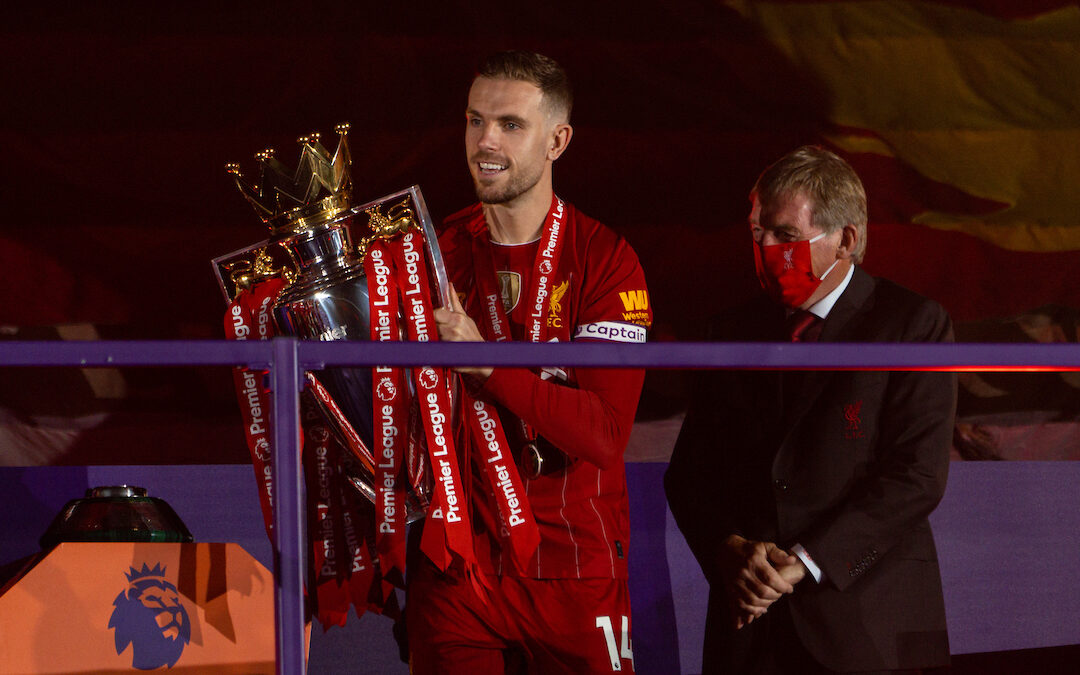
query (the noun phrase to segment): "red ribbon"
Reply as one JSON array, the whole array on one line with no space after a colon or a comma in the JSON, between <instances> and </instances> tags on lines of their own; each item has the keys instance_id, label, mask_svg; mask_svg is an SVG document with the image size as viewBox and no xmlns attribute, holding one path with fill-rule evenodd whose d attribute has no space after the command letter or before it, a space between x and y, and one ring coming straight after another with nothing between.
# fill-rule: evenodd
<instances>
[{"instance_id":1,"label":"red ribbon","mask_svg":"<svg viewBox=\"0 0 1080 675\"><path fill-rule=\"evenodd\" d=\"M382 608L381 602L371 602L370 595L379 584L374 583L379 575L368 553L368 542L370 538L370 527L369 506L364 499L342 476L341 480L345 486L341 494L342 526L347 560L349 564L348 594L359 618L368 607L380 612ZM338 466L339 474L342 467ZM380 599L386 598L385 593Z\"/></svg>"},{"instance_id":2,"label":"red ribbon","mask_svg":"<svg viewBox=\"0 0 1080 675\"><path fill-rule=\"evenodd\" d=\"M233 375L244 426L244 432L257 481L260 486L259 499L267 534L272 537L273 525L273 479L269 413L269 390L265 383L266 371L254 371L246 367L235 367ZM272 318L270 314L274 300L286 282L282 279L274 278L261 283L250 290L241 291L228 307L225 319L225 330L227 338L236 340L267 339L272 333Z\"/></svg>"},{"instance_id":3,"label":"red ribbon","mask_svg":"<svg viewBox=\"0 0 1080 675\"><path fill-rule=\"evenodd\" d=\"M373 456L351 424L330 394L312 372L306 370L305 374L308 384L308 389L319 401L322 405L322 409L336 421L336 427L342 431L349 451L361 462L368 471L374 474L375 469Z\"/></svg>"},{"instance_id":4,"label":"red ribbon","mask_svg":"<svg viewBox=\"0 0 1080 675\"><path fill-rule=\"evenodd\" d=\"M406 502L405 479L402 475L403 461L407 453L409 404L404 373L400 367L380 367L372 368L373 446L375 465L375 508L376 524L375 543L383 575L394 570L404 574L406 549ZM369 319L371 340L381 342L398 341L400 337L397 288L394 282L393 260L380 241L371 243L364 261L369 297Z\"/></svg>"},{"instance_id":5,"label":"red ribbon","mask_svg":"<svg viewBox=\"0 0 1080 675\"><path fill-rule=\"evenodd\" d=\"M442 546L426 532L421 542L422 550L438 565L448 562L444 548L460 556L468 563L475 563L468 503L453 438L450 400L446 370L422 366L412 370L426 435L428 451L436 487L436 506L439 510L445 535ZM438 340L432 308L429 303L430 294L427 265L421 236L414 231L390 242L387 246L392 250L396 268L395 273L401 295L408 336L412 341L425 342Z\"/></svg>"},{"instance_id":6,"label":"red ribbon","mask_svg":"<svg viewBox=\"0 0 1080 675\"><path fill-rule=\"evenodd\" d=\"M476 459L482 466L489 485L494 494L498 509L500 538L509 542L512 554L511 558L520 573L524 573L527 564L540 542L539 530L526 494L522 488L518 470L504 433L496 410L479 400L472 400L466 397L465 404L468 408L464 413L480 452Z\"/></svg>"},{"instance_id":7,"label":"red ribbon","mask_svg":"<svg viewBox=\"0 0 1080 675\"><path fill-rule=\"evenodd\" d=\"M314 403L308 398L304 400L304 415L306 438L304 460L308 499L309 535L312 543L311 571L316 590L317 616L325 631L331 625L342 626L346 623L350 599L345 586L350 575L351 560L345 559L348 554L344 546L343 515L341 511L343 490L338 469L341 461L338 451L338 442L327 427Z\"/></svg>"},{"instance_id":8,"label":"red ribbon","mask_svg":"<svg viewBox=\"0 0 1080 675\"><path fill-rule=\"evenodd\" d=\"M364 526L370 516L341 471L345 449L329 431L313 400L304 396L304 420L305 438L301 438L301 453L307 447L304 459L308 491L309 536L312 547L311 568L315 614L324 627L346 624L350 601L360 615L369 607L382 609L370 599L376 571L368 555ZM233 372L246 438L260 490L260 504L268 536L273 537L273 474L269 414L270 392L265 383L265 372L238 367ZM275 277L239 293L227 310L225 320L226 335L231 339L267 339L275 333L272 312L274 302L286 282ZM309 373L310 391L334 411L336 406L325 390Z\"/></svg>"},{"instance_id":9,"label":"red ribbon","mask_svg":"<svg viewBox=\"0 0 1080 675\"><path fill-rule=\"evenodd\" d=\"M477 445L488 450L484 465L489 483L496 497L500 518L500 536L509 540L514 562L521 571L539 543L540 537L515 461L500 462L502 450L490 449L492 428L497 430L502 448L508 447L495 409L484 406L478 402L468 402L470 409L467 413ZM554 196L541 232L540 243L534 260L526 307L528 313L526 337L530 342L547 342L550 332L548 328L549 299L561 257L564 241L566 207L562 200ZM473 239L473 257L477 288L486 321L481 323L486 339L502 342L511 339L510 324L500 296L490 241L485 232ZM519 420L525 439L536 440L536 432L523 420Z\"/></svg>"},{"instance_id":10,"label":"red ribbon","mask_svg":"<svg viewBox=\"0 0 1080 675\"><path fill-rule=\"evenodd\" d=\"M552 283L558 270L564 241L566 207L564 201L554 196L542 230L540 244L533 262L533 272L528 295L528 313L526 336L529 342L546 342L548 338L547 316ZM510 340L510 326L497 286L497 280L490 242L485 233L473 238L473 256L477 286L487 322L483 322L487 339L494 341Z\"/></svg>"}]
</instances>

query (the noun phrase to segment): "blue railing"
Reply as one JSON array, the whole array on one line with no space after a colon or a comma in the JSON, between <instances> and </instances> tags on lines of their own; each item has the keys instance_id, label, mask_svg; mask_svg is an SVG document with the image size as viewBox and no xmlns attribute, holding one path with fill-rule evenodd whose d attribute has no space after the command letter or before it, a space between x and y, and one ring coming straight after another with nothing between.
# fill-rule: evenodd
<instances>
[{"instance_id":1,"label":"blue railing","mask_svg":"<svg viewBox=\"0 0 1080 675\"><path fill-rule=\"evenodd\" d=\"M413 365L419 363L438 366L459 365L613 367L654 368L929 370L993 371L1080 371L1080 344L1006 344L696 343L674 342L633 345L588 344L307 342L288 337L265 341L164 341L0 342L0 366L62 366L81 367L242 365L271 372L274 452L275 601L277 673L305 673L303 583L306 539L299 439L299 393L304 371L332 366Z\"/></svg>"}]
</instances>

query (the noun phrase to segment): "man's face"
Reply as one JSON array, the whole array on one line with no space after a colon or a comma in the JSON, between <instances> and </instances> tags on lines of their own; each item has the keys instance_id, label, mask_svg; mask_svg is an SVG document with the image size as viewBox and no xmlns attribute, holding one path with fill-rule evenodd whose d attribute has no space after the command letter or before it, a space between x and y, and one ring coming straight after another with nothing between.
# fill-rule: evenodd
<instances>
[{"instance_id":1,"label":"man's face","mask_svg":"<svg viewBox=\"0 0 1080 675\"><path fill-rule=\"evenodd\" d=\"M754 240L765 246L774 244L808 240L822 233L822 228L812 225L812 204L810 199L801 192L790 195L785 195L764 204L755 196L749 218L751 230ZM837 230L810 245L813 271L818 278L836 261L836 251L842 237L842 230Z\"/></svg>"},{"instance_id":2,"label":"man's face","mask_svg":"<svg viewBox=\"0 0 1080 675\"><path fill-rule=\"evenodd\" d=\"M555 124L544 107L542 90L529 82L499 78L478 77L470 89L466 114L465 144L469 167L479 201L489 204L507 204L534 188L550 167L549 153Z\"/></svg>"},{"instance_id":3,"label":"man's face","mask_svg":"<svg viewBox=\"0 0 1080 675\"><path fill-rule=\"evenodd\" d=\"M763 246L810 240L824 232L820 227L812 225L812 203L808 197L800 193L781 196L764 203L755 195L749 220L753 239ZM811 265L814 276L820 279L827 271L832 271L798 307L807 309L827 295L840 284L845 277L849 261L848 250L842 246L847 231L854 238L854 226L847 226L809 244ZM830 270L835 265L840 265L839 269Z\"/></svg>"}]
</instances>

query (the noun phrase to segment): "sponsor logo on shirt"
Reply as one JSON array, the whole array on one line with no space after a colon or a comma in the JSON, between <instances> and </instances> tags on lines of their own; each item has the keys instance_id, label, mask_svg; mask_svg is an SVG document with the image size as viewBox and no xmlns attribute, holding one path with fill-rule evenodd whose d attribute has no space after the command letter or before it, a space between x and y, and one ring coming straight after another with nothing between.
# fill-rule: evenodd
<instances>
[{"instance_id":1,"label":"sponsor logo on shirt","mask_svg":"<svg viewBox=\"0 0 1080 675\"><path fill-rule=\"evenodd\" d=\"M643 311L648 309L648 297L646 289L618 292L626 312Z\"/></svg>"},{"instance_id":2,"label":"sponsor logo on shirt","mask_svg":"<svg viewBox=\"0 0 1080 675\"><path fill-rule=\"evenodd\" d=\"M623 320L628 322L637 324L641 326L648 327L651 323L648 311L636 311L634 312L626 312L622 313Z\"/></svg>"},{"instance_id":3,"label":"sponsor logo on shirt","mask_svg":"<svg viewBox=\"0 0 1080 675\"><path fill-rule=\"evenodd\" d=\"M573 339L593 339L627 343L645 343L647 331L644 327L632 324L608 321L579 325L574 334Z\"/></svg>"}]
</instances>

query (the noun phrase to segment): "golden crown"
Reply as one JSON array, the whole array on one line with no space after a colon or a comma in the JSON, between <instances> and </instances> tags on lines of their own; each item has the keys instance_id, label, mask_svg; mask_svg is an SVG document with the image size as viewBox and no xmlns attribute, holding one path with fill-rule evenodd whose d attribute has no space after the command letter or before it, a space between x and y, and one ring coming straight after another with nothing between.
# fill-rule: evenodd
<instances>
[{"instance_id":1,"label":"golden crown","mask_svg":"<svg viewBox=\"0 0 1080 675\"><path fill-rule=\"evenodd\" d=\"M271 147L254 155L260 164L260 176L257 184L253 185L244 180L237 163L226 164L227 173L232 174L239 189L274 235L287 235L310 229L328 221L349 208L351 196L350 166L351 159L346 138L349 126L346 122L335 127L339 140L333 157L320 142L320 134L316 132L298 139L301 149L299 166L293 171L274 157L275 152Z\"/></svg>"}]
</instances>

